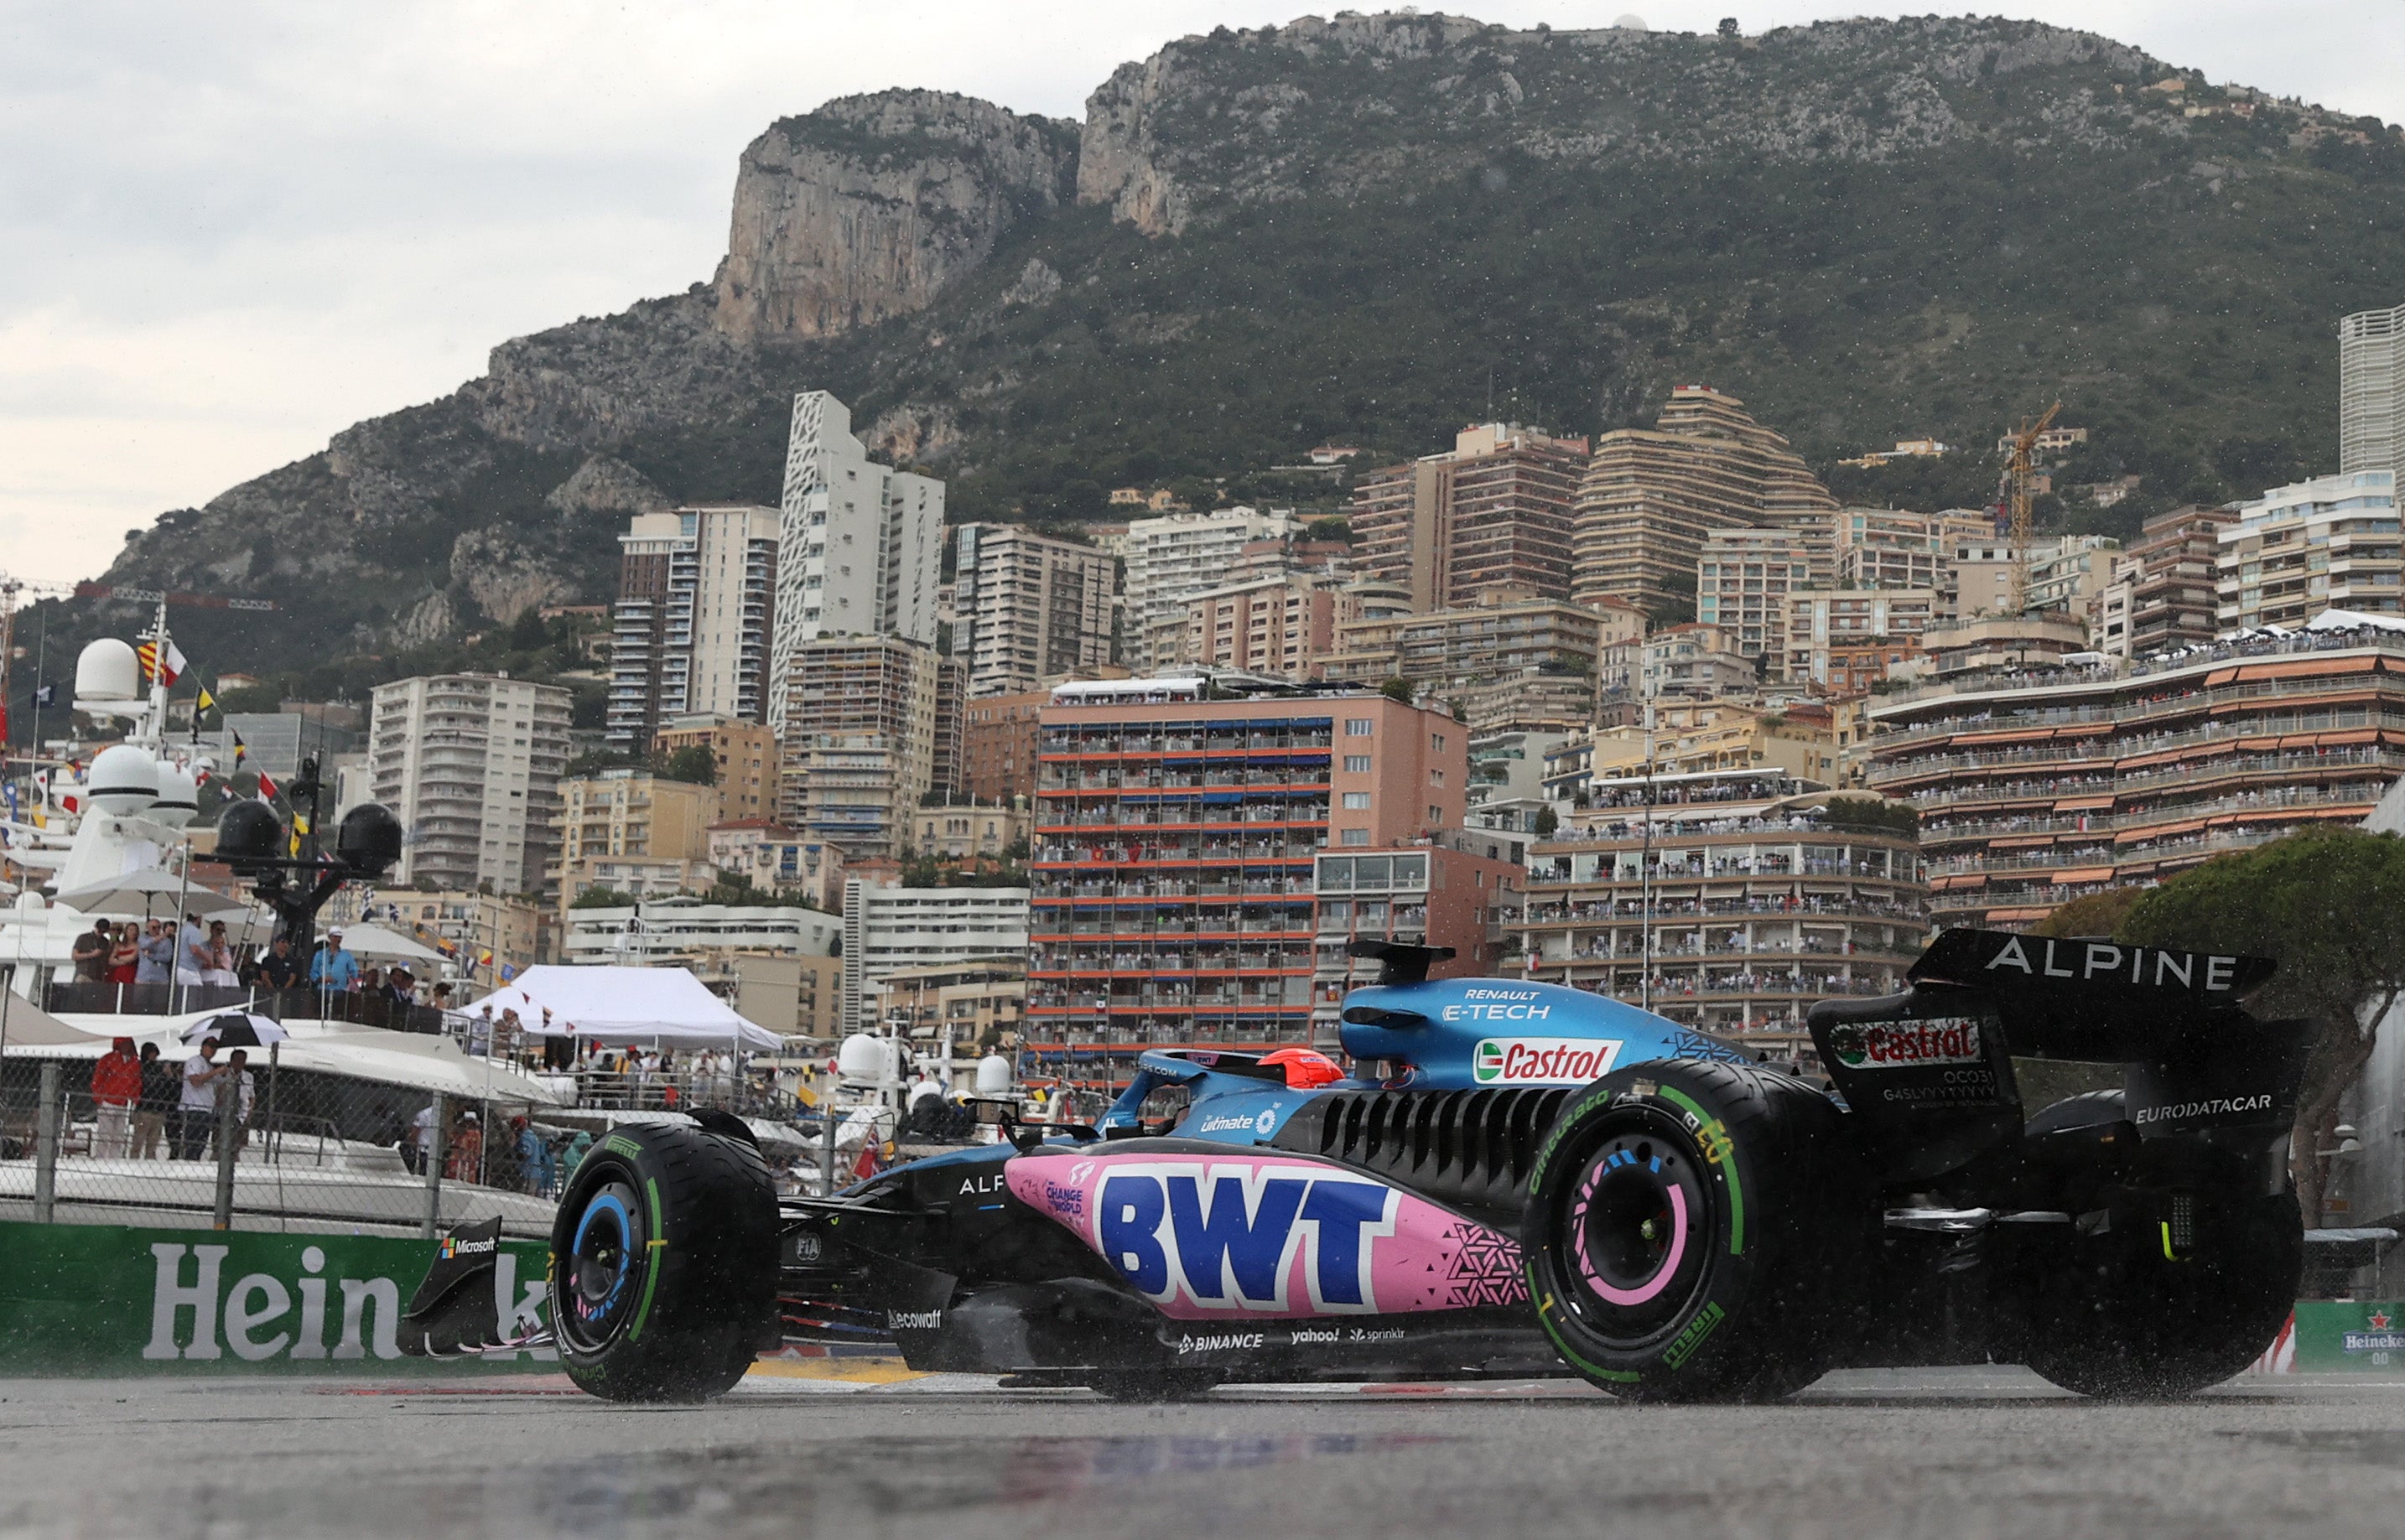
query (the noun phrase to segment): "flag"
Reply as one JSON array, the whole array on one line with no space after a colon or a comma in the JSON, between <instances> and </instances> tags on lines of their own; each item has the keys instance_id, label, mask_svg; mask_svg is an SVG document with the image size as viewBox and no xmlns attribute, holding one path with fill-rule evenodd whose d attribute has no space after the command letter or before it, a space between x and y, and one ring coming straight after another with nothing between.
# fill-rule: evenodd
<instances>
[{"instance_id":1,"label":"flag","mask_svg":"<svg viewBox=\"0 0 2405 1540\"><path fill-rule=\"evenodd\" d=\"M195 721L199 712L217 708L217 702L209 691L205 686L200 686L198 691L195 702Z\"/></svg>"},{"instance_id":2,"label":"flag","mask_svg":"<svg viewBox=\"0 0 2405 1540\"><path fill-rule=\"evenodd\" d=\"M503 965L499 973L499 982L506 984L515 976L516 971L513 965Z\"/></svg>"},{"instance_id":3,"label":"flag","mask_svg":"<svg viewBox=\"0 0 2405 1540\"><path fill-rule=\"evenodd\" d=\"M163 660L156 641L146 640L137 646L136 652L145 679L152 683L174 685L187 665L187 660L171 639L166 644Z\"/></svg>"},{"instance_id":4,"label":"flag","mask_svg":"<svg viewBox=\"0 0 2405 1540\"><path fill-rule=\"evenodd\" d=\"M229 729L234 760L234 768L238 773L246 756L246 746L237 732Z\"/></svg>"},{"instance_id":5,"label":"flag","mask_svg":"<svg viewBox=\"0 0 2405 1540\"><path fill-rule=\"evenodd\" d=\"M475 965L478 969L490 970L494 962L494 954L488 949L480 949L477 955Z\"/></svg>"},{"instance_id":6,"label":"flag","mask_svg":"<svg viewBox=\"0 0 2405 1540\"><path fill-rule=\"evenodd\" d=\"M280 794L279 790L267 772L262 769L257 773L258 795L260 801L271 802ZM237 739L239 759L239 745Z\"/></svg>"},{"instance_id":7,"label":"flag","mask_svg":"<svg viewBox=\"0 0 2405 1540\"><path fill-rule=\"evenodd\" d=\"M56 693L56 687L54 683L44 683L38 685L34 693L34 704L37 707L44 707L55 705Z\"/></svg>"}]
</instances>

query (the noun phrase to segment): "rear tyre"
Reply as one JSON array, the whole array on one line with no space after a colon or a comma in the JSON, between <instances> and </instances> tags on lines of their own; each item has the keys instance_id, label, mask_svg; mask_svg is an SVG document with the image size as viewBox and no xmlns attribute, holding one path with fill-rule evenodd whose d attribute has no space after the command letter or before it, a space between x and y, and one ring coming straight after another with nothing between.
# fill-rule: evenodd
<instances>
[{"instance_id":1,"label":"rear tyre","mask_svg":"<svg viewBox=\"0 0 2405 1540\"><path fill-rule=\"evenodd\" d=\"M1852 1334L1842 1313L1862 1295L1853 1285L1877 1250L1878 1210L1834 1104L1801 1081L1745 1065L1667 1059L1615 1071L1574 1096L1536 1155L1522 1226L1523 1262L1541 1325L1567 1363L1597 1384L1619 1394L1657 1401L1763 1401L1783 1397L1819 1379Z\"/></svg>"},{"instance_id":2,"label":"rear tyre","mask_svg":"<svg viewBox=\"0 0 2405 1540\"><path fill-rule=\"evenodd\" d=\"M623 1402L697 1402L724 1393L743 1376L776 1309L778 1212L773 1183L756 1148L739 1140L681 1126L641 1125L618 1129L596 1144L578 1166L559 1205L552 1239L550 1272L555 1333L567 1373L590 1394Z\"/></svg>"},{"instance_id":3,"label":"rear tyre","mask_svg":"<svg viewBox=\"0 0 2405 1540\"><path fill-rule=\"evenodd\" d=\"M2146 1144L2128 1185L2105 1186L2074 1204L2111 1215L2103 1229L2073 1237L2070 1256L2032 1277L2025 1359L2035 1372L2063 1389L2086 1395L2115 1398L2179 1396L2218 1383L2242 1371L2273 1341L2294 1307L2304 1264L2301 1215L2292 1189L2269 1192L2243 1156L2187 1142ZM2051 1106L2031 1121L2032 1131L2118 1120L2122 1112L2119 1093L2103 1093Z\"/></svg>"}]
</instances>

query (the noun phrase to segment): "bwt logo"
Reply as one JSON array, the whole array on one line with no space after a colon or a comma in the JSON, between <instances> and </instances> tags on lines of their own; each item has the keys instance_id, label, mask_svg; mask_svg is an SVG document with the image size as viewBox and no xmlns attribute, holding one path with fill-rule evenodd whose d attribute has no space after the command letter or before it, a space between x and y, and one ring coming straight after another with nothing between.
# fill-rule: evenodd
<instances>
[{"instance_id":1,"label":"bwt logo","mask_svg":"<svg viewBox=\"0 0 2405 1540\"><path fill-rule=\"evenodd\" d=\"M1187 1300L1204 1308L1283 1311L1301 1307L1314 1313L1375 1313L1377 1307L1371 1269L1376 1241L1395 1234L1399 1194L1379 1183L1334 1176L1317 1167L1164 1162L1117 1166L1103 1177L1092 1244L1141 1294L1160 1304ZM1298 1261L1310 1295L1307 1307L1288 1297Z\"/></svg>"}]
</instances>

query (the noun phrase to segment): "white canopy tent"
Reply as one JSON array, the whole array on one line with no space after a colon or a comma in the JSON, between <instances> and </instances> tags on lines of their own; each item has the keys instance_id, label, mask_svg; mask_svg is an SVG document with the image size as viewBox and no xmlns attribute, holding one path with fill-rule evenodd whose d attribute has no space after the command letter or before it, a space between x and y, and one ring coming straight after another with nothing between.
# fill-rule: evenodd
<instances>
[{"instance_id":1,"label":"white canopy tent","mask_svg":"<svg viewBox=\"0 0 2405 1540\"><path fill-rule=\"evenodd\" d=\"M473 1014L515 1010L523 1029L536 1036L571 1036L609 1044L688 1048L724 1048L774 1051L782 1047L782 1039L736 1014L686 969L539 965L527 969L514 982L463 1008Z\"/></svg>"}]
</instances>

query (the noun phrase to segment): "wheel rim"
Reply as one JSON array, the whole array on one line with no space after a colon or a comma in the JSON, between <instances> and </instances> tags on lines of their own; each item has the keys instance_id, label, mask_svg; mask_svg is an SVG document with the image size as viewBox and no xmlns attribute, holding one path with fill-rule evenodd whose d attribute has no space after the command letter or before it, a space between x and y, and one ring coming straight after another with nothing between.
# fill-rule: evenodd
<instances>
[{"instance_id":1,"label":"wheel rim","mask_svg":"<svg viewBox=\"0 0 2405 1540\"><path fill-rule=\"evenodd\" d=\"M556 1304L556 1323L561 1337L571 1346L588 1351L602 1347L626 1329L640 1293L638 1282L647 1251L640 1239L640 1200L632 1186L613 1180L596 1188L584 1200L562 1269L560 1287L564 1298Z\"/></svg>"},{"instance_id":2,"label":"wheel rim","mask_svg":"<svg viewBox=\"0 0 2405 1540\"><path fill-rule=\"evenodd\" d=\"M1692 1146L1659 1130L1632 1128L1607 1131L1588 1155L1569 1187L1562 1213L1560 1259L1570 1285L1568 1297L1589 1326L1609 1341L1635 1345L1654 1337L1682 1321L1700 1276L1711 1211L1708 1184Z\"/></svg>"}]
</instances>

